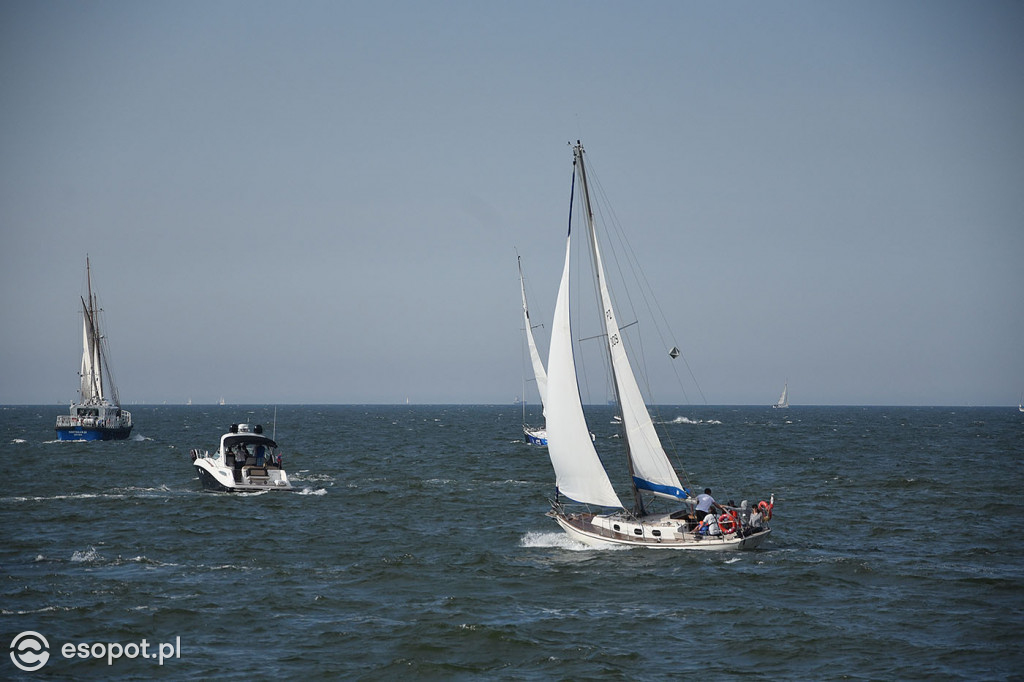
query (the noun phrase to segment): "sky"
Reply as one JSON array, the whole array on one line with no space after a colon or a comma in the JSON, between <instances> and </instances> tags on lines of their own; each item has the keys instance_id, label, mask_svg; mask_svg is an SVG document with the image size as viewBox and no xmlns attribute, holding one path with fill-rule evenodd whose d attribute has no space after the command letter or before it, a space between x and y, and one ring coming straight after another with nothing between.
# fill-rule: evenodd
<instances>
[{"instance_id":1,"label":"sky","mask_svg":"<svg viewBox=\"0 0 1024 682\"><path fill-rule=\"evenodd\" d=\"M81 350L80 302L89 255L122 402L274 404L366 403L510 403L519 395L536 402L524 359L517 253L523 258L534 320L550 319L562 263L572 158L569 142L580 139L701 387L700 403L771 404L788 381L792 405L1016 405L1024 389L1024 71L1024 2L860 1L843 2L486 2L8 1L0 4L0 313L0 404L66 404L76 398ZM683 403L683 398L659 393L660 403Z\"/></svg>"}]
</instances>

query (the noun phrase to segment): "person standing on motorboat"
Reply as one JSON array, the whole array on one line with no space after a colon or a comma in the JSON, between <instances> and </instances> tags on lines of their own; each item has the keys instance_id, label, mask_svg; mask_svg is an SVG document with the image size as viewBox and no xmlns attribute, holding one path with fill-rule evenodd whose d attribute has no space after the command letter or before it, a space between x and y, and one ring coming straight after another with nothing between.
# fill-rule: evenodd
<instances>
[{"instance_id":1,"label":"person standing on motorboat","mask_svg":"<svg viewBox=\"0 0 1024 682\"><path fill-rule=\"evenodd\" d=\"M246 462L248 456L248 452L244 444L240 444L236 449L234 453L234 477L236 482L242 482L242 469Z\"/></svg>"}]
</instances>

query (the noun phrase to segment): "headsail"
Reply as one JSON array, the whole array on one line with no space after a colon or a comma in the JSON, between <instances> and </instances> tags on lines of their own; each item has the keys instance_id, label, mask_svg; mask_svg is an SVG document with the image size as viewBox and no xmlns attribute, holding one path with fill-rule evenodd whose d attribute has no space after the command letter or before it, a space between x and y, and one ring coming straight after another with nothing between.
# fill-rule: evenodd
<instances>
[{"instance_id":1,"label":"headsail","mask_svg":"<svg viewBox=\"0 0 1024 682\"><path fill-rule=\"evenodd\" d=\"M569 313L569 270L571 237L567 238L565 263L557 298L551 334L548 364L548 385L546 409L549 456L556 475L556 485L560 493L578 502L609 507L622 507L596 452L584 417L576 374Z\"/></svg>"},{"instance_id":2,"label":"headsail","mask_svg":"<svg viewBox=\"0 0 1024 682\"><path fill-rule=\"evenodd\" d=\"M647 409L625 350L610 295L598 244L590 203L583 160L583 147L577 144L575 151L578 171L580 176L594 265L598 280L607 340L615 382L616 393L622 412L622 417L635 487L665 497L684 500L690 497L682 487L675 471L663 448Z\"/></svg>"}]
</instances>

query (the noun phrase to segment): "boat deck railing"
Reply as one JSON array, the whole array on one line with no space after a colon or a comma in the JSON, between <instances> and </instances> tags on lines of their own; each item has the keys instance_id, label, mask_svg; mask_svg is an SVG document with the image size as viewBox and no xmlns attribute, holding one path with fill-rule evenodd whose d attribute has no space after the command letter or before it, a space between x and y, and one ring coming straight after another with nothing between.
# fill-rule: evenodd
<instances>
[{"instance_id":1,"label":"boat deck railing","mask_svg":"<svg viewBox=\"0 0 1024 682\"><path fill-rule=\"evenodd\" d=\"M93 416L61 415L57 415L56 428L62 428L82 427L91 428L122 428L132 425L132 418L130 412L122 410L119 417L105 418L101 418Z\"/></svg>"}]
</instances>

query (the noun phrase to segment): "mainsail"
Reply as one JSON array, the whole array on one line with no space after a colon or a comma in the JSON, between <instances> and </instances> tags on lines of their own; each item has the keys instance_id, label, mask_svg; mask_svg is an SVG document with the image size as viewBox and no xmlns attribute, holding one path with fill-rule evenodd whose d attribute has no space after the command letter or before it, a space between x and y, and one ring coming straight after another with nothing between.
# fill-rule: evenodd
<instances>
[{"instance_id":1,"label":"mainsail","mask_svg":"<svg viewBox=\"0 0 1024 682\"><path fill-rule=\"evenodd\" d=\"M660 496L683 500L689 497L681 485L677 475L660 442L627 356L607 284L596 233L589 195L582 146L577 145L575 152L596 275L598 282L617 398L620 406L634 485L637 489L647 490Z\"/></svg>"},{"instance_id":2,"label":"mainsail","mask_svg":"<svg viewBox=\"0 0 1024 682\"><path fill-rule=\"evenodd\" d=\"M543 409L546 402L547 396L547 386L548 378L532 332L532 325L528 308L524 280L521 265L519 261L519 270L521 283L523 311L527 342L538 390Z\"/></svg>"}]
</instances>

